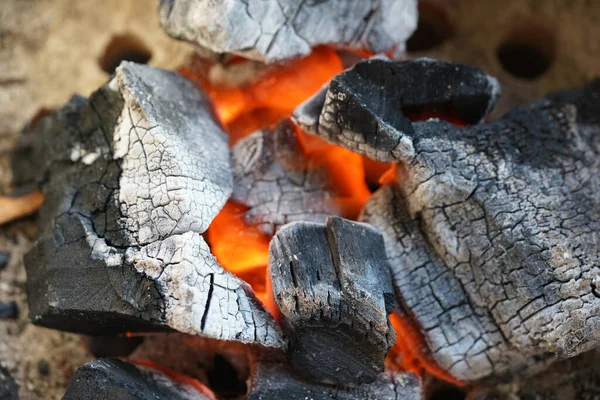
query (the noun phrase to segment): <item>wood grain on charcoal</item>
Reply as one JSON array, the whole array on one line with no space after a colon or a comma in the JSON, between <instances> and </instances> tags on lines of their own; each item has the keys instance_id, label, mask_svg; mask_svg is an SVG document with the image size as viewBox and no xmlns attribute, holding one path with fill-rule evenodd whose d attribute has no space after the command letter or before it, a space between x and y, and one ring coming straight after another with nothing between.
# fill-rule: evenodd
<instances>
[{"instance_id":1,"label":"wood grain on charcoal","mask_svg":"<svg viewBox=\"0 0 600 400\"><path fill-rule=\"evenodd\" d=\"M383 362L388 350L395 343L395 334L387 318L394 306L394 298L382 236L366 224L355 223L338 217L329 217L325 225L303 222L289 224L280 229L271 242L270 251L270 271L274 298L284 318L284 324L289 328L290 344L288 355L292 366L301 374L317 381L349 385L373 382L383 370Z\"/></svg>"},{"instance_id":2,"label":"wood grain on charcoal","mask_svg":"<svg viewBox=\"0 0 600 400\"><path fill-rule=\"evenodd\" d=\"M158 370L145 366L118 359L100 359L86 363L80 367L74 375L62 400L110 400L114 399L125 400L212 400L216 399L208 392L202 391L197 387L187 382L179 381Z\"/></svg>"},{"instance_id":3,"label":"wood grain on charcoal","mask_svg":"<svg viewBox=\"0 0 600 400\"><path fill-rule=\"evenodd\" d=\"M122 63L114 77L87 100L78 97L38 125L33 152L46 200L40 212L41 236L25 259L31 319L37 324L76 332L103 333L173 329L187 333L279 346L281 339L274 321L254 296L249 286L225 270L218 264L201 236L231 193L232 185L227 138L216 121L203 94L189 81L175 73L131 63Z\"/></svg>"},{"instance_id":4,"label":"wood grain on charcoal","mask_svg":"<svg viewBox=\"0 0 600 400\"><path fill-rule=\"evenodd\" d=\"M403 47L405 41L417 26L417 2L413 0L336 0L314 1L279 0L226 0L222 1L204 0L161 0L159 9L160 21L166 32L174 38L189 41L210 52L220 54L225 53L241 55L245 57L270 63L308 55L313 47L323 44L368 51L376 53L391 50L398 46Z\"/></svg>"},{"instance_id":5,"label":"wood grain on charcoal","mask_svg":"<svg viewBox=\"0 0 600 400\"><path fill-rule=\"evenodd\" d=\"M420 324L434 359L458 379L473 381L488 377L519 373L546 359L573 357L600 344L600 299L596 290L600 281L598 245L600 238L599 170L600 126L600 83L598 79L582 89L549 95L532 105L521 107L490 123L461 128L439 120L413 123L411 134L397 132L407 143L394 157L401 162L397 187L392 184L381 189L366 206L361 219L374 225L383 232L396 286L404 305ZM378 141L373 140L368 154L381 150ZM382 113L374 116L381 120L386 114ZM386 110L385 101L379 109Z\"/></svg>"}]
</instances>

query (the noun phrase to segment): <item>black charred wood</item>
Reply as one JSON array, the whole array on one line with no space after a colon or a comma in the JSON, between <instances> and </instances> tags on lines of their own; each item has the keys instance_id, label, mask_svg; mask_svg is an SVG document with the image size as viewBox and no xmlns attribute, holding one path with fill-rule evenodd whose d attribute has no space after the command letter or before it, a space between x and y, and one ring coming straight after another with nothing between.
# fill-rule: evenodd
<instances>
[{"instance_id":1,"label":"black charred wood","mask_svg":"<svg viewBox=\"0 0 600 400\"><path fill-rule=\"evenodd\" d=\"M397 161L410 146L410 138L414 131L411 121L410 114L451 115L468 124L478 123L490 112L500 93L499 83L476 67L426 59L402 62L395 62L379 58L361 62L333 78L327 86L296 109L292 118L307 132L316 134L333 143L380 161Z\"/></svg>"},{"instance_id":2,"label":"black charred wood","mask_svg":"<svg viewBox=\"0 0 600 400\"><path fill-rule=\"evenodd\" d=\"M289 328L290 344L288 355L292 366L301 374L316 381L348 385L373 382L383 370L383 362L388 350L395 342L395 334L387 318L394 306L394 299L389 268L381 235L367 225L348 221L338 217L329 217L325 225L310 223L293 223L282 227L273 239L270 248L270 271L275 301L284 317L284 324Z\"/></svg>"},{"instance_id":3,"label":"black charred wood","mask_svg":"<svg viewBox=\"0 0 600 400\"><path fill-rule=\"evenodd\" d=\"M600 240L600 79L582 89L549 95L534 104L517 108L501 118L486 124L460 127L438 120L413 123L413 134L405 137L408 144L400 154L397 183L382 188L367 203L361 219L379 229L385 237L386 249L401 302L421 327L433 359L456 378L472 381L493 377L510 378L533 372L558 359L572 357L600 346L600 297L596 294L600 283L600 255L597 244Z\"/></svg>"},{"instance_id":4,"label":"black charred wood","mask_svg":"<svg viewBox=\"0 0 600 400\"><path fill-rule=\"evenodd\" d=\"M117 333L174 330L216 338L281 346L282 341L274 321L256 298L250 287L219 265L201 236L231 194L232 184L227 137L214 117L206 96L195 84L176 73L124 61L118 68L114 76L88 99L77 97L37 125L32 157L46 199L39 213L40 237L25 259L30 317L34 323L53 328L98 335Z\"/></svg>"},{"instance_id":5,"label":"black charred wood","mask_svg":"<svg viewBox=\"0 0 600 400\"><path fill-rule=\"evenodd\" d=\"M18 318L19 314L19 309L17 303L14 301L9 301L3 302L5 301L1 302L0 303L0 319L14 319Z\"/></svg>"},{"instance_id":6,"label":"black charred wood","mask_svg":"<svg viewBox=\"0 0 600 400\"><path fill-rule=\"evenodd\" d=\"M85 364L76 371L62 400L105 400L109 399L130 400L214 400L212 394L186 382L174 379L159 370L118 359L99 359Z\"/></svg>"},{"instance_id":7,"label":"black charred wood","mask_svg":"<svg viewBox=\"0 0 600 400\"><path fill-rule=\"evenodd\" d=\"M332 386L308 381L295 373L287 364L279 363L260 362L254 368L251 378L251 387L247 396L246 400L262 400L279 399L302 400L308 399L315 400L422 400L421 380L412 373L383 373L378 375L374 382L356 387Z\"/></svg>"}]
</instances>

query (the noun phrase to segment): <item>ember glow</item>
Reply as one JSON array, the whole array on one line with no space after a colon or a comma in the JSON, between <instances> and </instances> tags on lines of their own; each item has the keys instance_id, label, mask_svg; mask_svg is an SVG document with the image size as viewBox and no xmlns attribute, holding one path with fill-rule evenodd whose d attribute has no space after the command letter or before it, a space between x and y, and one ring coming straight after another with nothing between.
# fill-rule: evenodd
<instances>
[{"instance_id":1,"label":"ember glow","mask_svg":"<svg viewBox=\"0 0 600 400\"><path fill-rule=\"evenodd\" d=\"M184 68L179 71L203 86L212 99L216 114L230 136L230 146L254 131L272 126L279 121L289 117L295 108L317 91L334 76L343 71L341 60L333 50L319 47L309 57L282 65L270 71L259 81L247 86L234 88L212 86L192 70ZM365 203L371 195L367 181L372 188L398 179L402 168L398 164L377 162L338 146L331 144L316 136L307 134L297 128L296 132L306 158L303 163L299 163L298 168L326 170L337 195L327 199L341 217L356 220ZM250 208L230 200L211 224L207 233L207 239L213 253L221 265L251 285L257 296L278 322L280 315L273 298L268 271L270 235L265 234L245 220L245 214ZM455 379L429 359L425 353L425 345L416 325L395 313L389 316L397 335L397 343L390 351L386 360L386 371L413 371L420 375L426 372L441 379L459 384ZM439 117L460 125L465 125L453 114L448 116L446 110L404 110L413 121Z\"/></svg>"}]
</instances>

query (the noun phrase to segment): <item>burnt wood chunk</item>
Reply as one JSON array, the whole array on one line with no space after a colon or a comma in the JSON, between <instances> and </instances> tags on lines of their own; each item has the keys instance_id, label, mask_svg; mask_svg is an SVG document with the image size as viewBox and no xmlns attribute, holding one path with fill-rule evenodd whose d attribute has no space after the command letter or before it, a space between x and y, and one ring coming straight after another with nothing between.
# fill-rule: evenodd
<instances>
[{"instance_id":1,"label":"burnt wood chunk","mask_svg":"<svg viewBox=\"0 0 600 400\"><path fill-rule=\"evenodd\" d=\"M597 244L600 240L600 79L582 89L549 95L534 104L518 108L502 118L486 124L461 128L439 120L415 123L409 152L405 153L398 171L398 186L384 187L369 200L360 219L373 225L383 233L396 287L404 305L420 324L434 359L456 378L471 381L491 376L518 375L548 360L573 357L600 345L600 255Z\"/></svg>"},{"instance_id":2,"label":"burnt wood chunk","mask_svg":"<svg viewBox=\"0 0 600 400\"><path fill-rule=\"evenodd\" d=\"M33 157L46 200L40 211L41 236L25 258L30 316L34 323L48 327L96 335L135 331L174 330L216 338L280 346L281 340L275 322L255 297L250 286L223 269L212 255L201 235L224 204L233 190L226 135L215 120L204 94L190 81L175 73L126 62L117 69L113 77L87 100L77 96L62 109L38 123Z\"/></svg>"},{"instance_id":3,"label":"burnt wood chunk","mask_svg":"<svg viewBox=\"0 0 600 400\"><path fill-rule=\"evenodd\" d=\"M150 367L133 363L119 359L100 359L83 364L76 372L62 400L101 400L108 399L131 400L214 400L215 398L210 391L197 384L193 384L187 380L179 380L166 373Z\"/></svg>"},{"instance_id":4,"label":"burnt wood chunk","mask_svg":"<svg viewBox=\"0 0 600 400\"><path fill-rule=\"evenodd\" d=\"M531 377L523 377L511 383L477 387L468 395L468 400L494 400L513 399L526 400L530 399L551 400L594 400L600 398L600 364L598 360L600 356L600 347L573 358L556 363L546 370Z\"/></svg>"},{"instance_id":5,"label":"burnt wood chunk","mask_svg":"<svg viewBox=\"0 0 600 400\"><path fill-rule=\"evenodd\" d=\"M376 160L387 162L400 160L411 148L411 137L414 132L410 116L439 115L449 115L467 124L479 123L491 110L501 92L498 82L476 67L426 59L398 62L380 58L374 58L361 62L333 78L328 85L296 109L293 118L306 132L316 134L329 141Z\"/></svg>"},{"instance_id":6,"label":"burnt wood chunk","mask_svg":"<svg viewBox=\"0 0 600 400\"><path fill-rule=\"evenodd\" d=\"M289 328L290 344L288 354L291 364L299 373L316 381L341 384L372 383L383 369L383 362L388 350L395 342L395 334L387 318L394 306L394 298L382 236L367 225L348 221L338 217L329 217L325 225L310 223L292 223L281 228L270 243L270 271L275 301L284 317L284 324Z\"/></svg>"},{"instance_id":7,"label":"burnt wood chunk","mask_svg":"<svg viewBox=\"0 0 600 400\"><path fill-rule=\"evenodd\" d=\"M297 400L309 399L314 400L422 400L422 388L420 379L412 373L384 373L377 375L376 380L369 384L363 384L357 387L339 386L331 386L308 381L297 375L286 363L266 362L261 362L254 367L250 381L251 385L246 400L284 399Z\"/></svg>"},{"instance_id":8,"label":"burnt wood chunk","mask_svg":"<svg viewBox=\"0 0 600 400\"><path fill-rule=\"evenodd\" d=\"M293 0L232 0L224 1L202 0L162 0L158 9L162 26L170 36L191 42L208 52L220 54L224 53L241 55L248 58L270 63L308 55L313 47L326 44L346 48L366 50L375 53L391 50L397 47L404 48L404 43L415 29L417 22L417 5L415 0L331 0L306 2Z\"/></svg>"},{"instance_id":9,"label":"burnt wood chunk","mask_svg":"<svg viewBox=\"0 0 600 400\"><path fill-rule=\"evenodd\" d=\"M280 123L273 129L267 129L256 132L241 140L232 148L233 182L232 200L251 208L243 215L246 222L257 227L266 234L273 235L279 227L291 222L302 221L323 223L328 215L339 215L343 212L333 199L340 196L335 188L335 179L325 166L320 165L310 156L305 154L293 123L288 120Z\"/></svg>"}]
</instances>

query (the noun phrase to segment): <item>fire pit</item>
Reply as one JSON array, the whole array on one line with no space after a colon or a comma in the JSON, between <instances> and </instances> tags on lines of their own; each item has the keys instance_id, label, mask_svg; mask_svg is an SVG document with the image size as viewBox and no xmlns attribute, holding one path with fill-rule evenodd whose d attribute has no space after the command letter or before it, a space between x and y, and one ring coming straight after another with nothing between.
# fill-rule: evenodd
<instances>
[{"instance_id":1,"label":"fire pit","mask_svg":"<svg viewBox=\"0 0 600 400\"><path fill-rule=\"evenodd\" d=\"M189 56L173 65L150 66L153 45L129 32L114 35L98 59L98 67L110 75L87 96L75 94L63 105L41 111L24 128L9 152L14 195L1 198L3 224L33 213L27 220L4 225L17 245L7 246L4 261L13 270L24 265L20 300L6 299L0 309L2 319L20 321L21 328L10 333L6 346L36 357L51 349L44 335L62 348L70 341L71 353L58 372L56 360L38 359L35 374L26 373L28 356L0 354L0 398L127 399L510 399L517 398L580 399L600 396L598 359L600 342L599 191L600 81L580 68L581 80L542 89L524 85L549 71L557 53L553 29L517 26L498 47L497 61L504 69L497 80L484 57L480 62L447 44L462 30L452 22L460 7L411 0L323 1L319 2L160 0L155 17L165 31ZM61 383L42 388L39 377L61 374ZM577 18L580 7L572 6L568 18Z\"/></svg>"}]
</instances>

